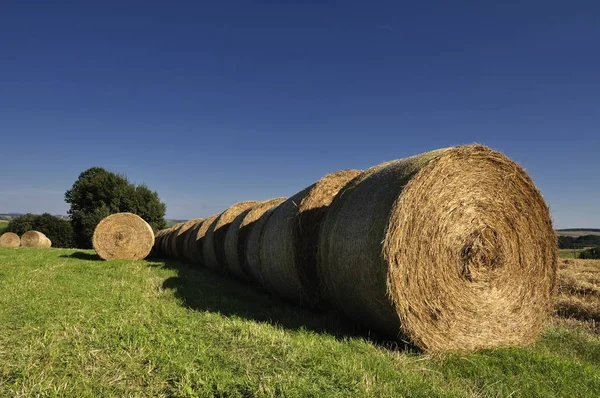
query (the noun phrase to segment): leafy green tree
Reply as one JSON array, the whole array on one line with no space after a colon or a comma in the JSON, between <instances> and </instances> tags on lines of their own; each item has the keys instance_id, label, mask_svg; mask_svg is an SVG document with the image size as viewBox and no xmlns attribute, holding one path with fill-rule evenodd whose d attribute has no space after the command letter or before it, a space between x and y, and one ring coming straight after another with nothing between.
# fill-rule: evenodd
<instances>
[{"instance_id":1,"label":"leafy green tree","mask_svg":"<svg viewBox=\"0 0 600 398\"><path fill-rule=\"evenodd\" d=\"M594 248L586 249L579 254L579 258L582 259L600 259L600 247L596 247Z\"/></svg>"},{"instance_id":2,"label":"leafy green tree","mask_svg":"<svg viewBox=\"0 0 600 398\"><path fill-rule=\"evenodd\" d=\"M137 214L145 220L156 230L164 228L166 207L160 200L157 193L152 191L145 185L136 186L130 183L124 175L111 172L99 167L93 167L81 173L71 189L65 193L65 201L71 205L68 212L70 216L76 245L81 248L92 248L91 241L95 227L106 216L120 212L129 212Z\"/></svg>"},{"instance_id":3,"label":"leafy green tree","mask_svg":"<svg viewBox=\"0 0 600 398\"><path fill-rule=\"evenodd\" d=\"M24 215L16 217L10 221L7 230L15 233L19 235L31 230L36 230L45 234L52 242L53 247L58 247L69 248L74 247L73 235L73 231L69 220L62 219L47 213L41 215L34 215L29 213Z\"/></svg>"}]
</instances>

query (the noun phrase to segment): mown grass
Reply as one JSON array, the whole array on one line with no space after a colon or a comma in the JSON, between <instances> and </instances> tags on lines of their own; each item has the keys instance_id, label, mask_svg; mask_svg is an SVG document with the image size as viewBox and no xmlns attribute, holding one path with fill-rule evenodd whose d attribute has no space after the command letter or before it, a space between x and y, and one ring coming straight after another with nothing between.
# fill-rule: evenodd
<instances>
[{"instance_id":1,"label":"mown grass","mask_svg":"<svg viewBox=\"0 0 600 398\"><path fill-rule=\"evenodd\" d=\"M145 396L182 397L213 396L368 396L447 397L562 396L597 397L600 390L600 337L590 328L567 322L551 324L536 344L526 348L499 349L433 358L415 349L371 338L359 328L331 315L317 313L295 307L270 296L260 290L206 271L174 262L152 261L99 261L93 252L61 249L0 248L0 396Z\"/></svg>"},{"instance_id":2,"label":"mown grass","mask_svg":"<svg viewBox=\"0 0 600 398\"><path fill-rule=\"evenodd\" d=\"M559 257L565 259L574 259L578 258L580 253L586 249L560 249L559 252Z\"/></svg>"}]
</instances>

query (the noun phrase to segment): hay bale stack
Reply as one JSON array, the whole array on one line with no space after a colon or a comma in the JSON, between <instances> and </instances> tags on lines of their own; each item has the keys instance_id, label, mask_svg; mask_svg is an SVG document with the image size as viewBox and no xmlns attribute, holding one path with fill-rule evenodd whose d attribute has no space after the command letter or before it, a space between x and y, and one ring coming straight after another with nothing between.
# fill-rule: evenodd
<instances>
[{"instance_id":1,"label":"hay bale stack","mask_svg":"<svg viewBox=\"0 0 600 398\"><path fill-rule=\"evenodd\" d=\"M140 217L132 213L123 212L110 215L101 220L95 228L92 240L93 246L96 252L101 258L106 260L117 259L138 260L147 257L154 244L154 233L149 224Z\"/></svg>"},{"instance_id":2,"label":"hay bale stack","mask_svg":"<svg viewBox=\"0 0 600 398\"><path fill-rule=\"evenodd\" d=\"M250 279L252 276L248 270L246 255L247 239L252 228L256 222L265 212L286 200L286 198L276 198L261 202L239 214L230 225L225 238L224 246L226 262L229 273L243 279Z\"/></svg>"},{"instance_id":3,"label":"hay bale stack","mask_svg":"<svg viewBox=\"0 0 600 398\"><path fill-rule=\"evenodd\" d=\"M186 245L188 236L190 232L190 228L198 222L203 219L192 219L185 222L178 230L176 236L176 243L175 241L176 249L176 255L179 260L185 260L188 249Z\"/></svg>"},{"instance_id":4,"label":"hay bale stack","mask_svg":"<svg viewBox=\"0 0 600 398\"><path fill-rule=\"evenodd\" d=\"M219 215L209 227L207 231L203 249L203 262L204 266L214 271L223 272L227 272L227 267L225 255L224 242L226 234L233 220L243 211L259 203L255 201L237 202Z\"/></svg>"},{"instance_id":5,"label":"hay bale stack","mask_svg":"<svg viewBox=\"0 0 600 398\"><path fill-rule=\"evenodd\" d=\"M349 182L363 172L358 170L344 170L326 175L317 182L291 197L277 207L269 218L264 228L260 242L260 257L261 273L265 287L280 296L301 304L313 306L319 302L319 285L316 272L317 264L316 256L319 232L323 220L332 201L339 191Z\"/></svg>"},{"instance_id":6,"label":"hay bale stack","mask_svg":"<svg viewBox=\"0 0 600 398\"><path fill-rule=\"evenodd\" d=\"M20 238L17 234L10 232L6 232L0 236L0 247L16 247L20 246L21 243Z\"/></svg>"},{"instance_id":7,"label":"hay bale stack","mask_svg":"<svg viewBox=\"0 0 600 398\"><path fill-rule=\"evenodd\" d=\"M28 231L23 234L20 239L21 246L32 247L49 248L51 247L51 243L50 239L46 237L46 235L41 232L37 231Z\"/></svg>"},{"instance_id":8,"label":"hay bale stack","mask_svg":"<svg viewBox=\"0 0 600 398\"><path fill-rule=\"evenodd\" d=\"M548 209L540 193L522 168L502 154L480 145L468 145L435 151L373 167L341 191L332 204L324 222L320 237L318 271L328 297L339 310L373 328L386 332L391 336L408 338L421 348L432 351L463 350L526 344L534 340L552 309L552 296L556 286L557 244Z\"/></svg>"},{"instance_id":9,"label":"hay bale stack","mask_svg":"<svg viewBox=\"0 0 600 398\"><path fill-rule=\"evenodd\" d=\"M191 263L200 265L204 266L203 253L206 237L207 232L209 228L219 215L218 214L209 217L205 219L200 223L193 228L192 235L189 242L189 254L191 259Z\"/></svg>"},{"instance_id":10,"label":"hay bale stack","mask_svg":"<svg viewBox=\"0 0 600 398\"><path fill-rule=\"evenodd\" d=\"M184 247L183 254L184 260L192 264L194 261L194 248L193 244L195 244L195 240L197 236L199 226L201 225L204 219L200 218L195 220L197 221L190 226L184 239L183 246Z\"/></svg>"}]
</instances>

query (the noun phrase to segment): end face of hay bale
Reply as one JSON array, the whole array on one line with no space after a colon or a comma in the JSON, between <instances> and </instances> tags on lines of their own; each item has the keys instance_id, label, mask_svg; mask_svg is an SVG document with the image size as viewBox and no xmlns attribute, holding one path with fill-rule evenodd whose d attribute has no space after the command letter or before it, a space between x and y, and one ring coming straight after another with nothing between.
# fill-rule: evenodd
<instances>
[{"instance_id":1,"label":"end face of hay bale","mask_svg":"<svg viewBox=\"0 0 600 398\"><path fill-rule=\"evenodd\" d=\"M17 234L10 232L6 232L0 236L0 247L17 247L21 245L21 241L19 236Z\"/></svg>"},{"instance_id":2,"label":"end face of hay bale","mask_svg":"<svg viewBox=\"0 0 600 398\"><path fill-rule=\"evenodd\" d=\"M319 233L322 222L332 201L339 191L347 184L363 172L358 170L344 170L327 175L314 184L303 190L279 205L269 218L264 228L260 243L260 256L261 272L264 284L270 290L283 297L295 302L312 306L317 304L319 300L319 284L316 270L317 264L316 256Z\"/></svg>"},{"instance_id":3,"label":"end face of hay bale","mask_svg":"<svg viewBox=\"0 0 600 398\"><path fill-rule=\"evenodd\" d=\"M203 249L203 254L204 266L215 271L222 272L226 272L227 268L225 255L224 242L227 231L233 220L242 212L259 203L255 201L247 201L234 204L218 216L208 229L206 235L205 243Z\"/></svg>"},{"instance_id":4,"label":"end face of hay bale","mask_svg":"<svg viewBox=\"0 0 600 398\"><path fill-rule=\"evenodd\" d=\"M96 227L93 236L92 243L95 250L100 257L106 260L117 259L139 260L145 258L150 252L154 244L154 234L152 229L149 224L140 217L132 213L117 213L104 218Z\"/></svg>"},{"instance_id":5,"label":"end face of hay bale","mask_svg":"<svg viewBox=\"0 0 600 398\"><path fill-rule=\"evenodd\" d=\"M463 350L527 344L536 337L551 310L551 303L556 281L556 238L547 207L540 193L524 170L505 156L480 145L469 145L432 152L375 166L350 185L336 198L326 218L320 239L319 272L329 297L340 310L369 326L394 336L403 335L423 349L432 351Z\"/></svg>"},{"instance_id":6,"label":"end face of hay bale","mask_svg":"<svg viewBox=\"0 0 600 398\"><path fill-rule=\"evenodd\" d=\"M195 238L197 234L197 229L204 219L202 218L197 218L194 222L189 228L186 232L183 241L183 246L182 250L183 260L192 264L193 260L192 253L193 249L192 246L192 242Z\"/></svg>"},{"instance_id":7,"label":"end face of hay bale","mask_svg":"<svg viewBox=\"0 0 600 398\"><path fill-rule=\"evenodd\" d=\"M192 232L192 236L189 241L190 245L189 255L191 259L191 263L200 265L204 266L204 252L203 254L206 239L206 235L209 228L213 223L218 216L219 215L214 215L205 219L195 226Z\"/></svg>"},{"instance_id":8,"label":"end face of hay bale","mask_svg":"<svg viewBox=\"0 0 600 398\"><path fill-rule=\"evenodd\" d=\"M192 219L187 221L178 229L176 238L177 258L181 260L187 259L186 258L188 248L186 244L187 244L188 237L190 232L190 229L202 219L195 218L197 219Z\"/></svg>"},{"instance_id":9,"label":"end face of hay bale","mask_svg":"<svg viewBox=\"0 0 600 398\"><path fill-rule=\"evenodd\" d=\"M260 248L260 244L264 228L267 221L277 207L277 204L272 207L268 208L252 223L248 224L250 229L244 231L247 235L245 246L245 260L242 264L247 275L253 280L264 286L264 283L261 270ZM244 229L243 225L240 229Z\"/></svg>"},{"instance_id":10,"label":"end face of hay bale","mask_svg":"<svg viewBox=\"0 0 600 398\"><path fill-rule=\"evenodd\" d=\"M21 243L21 246L31 247L50 248L51 246L51 242L42 232L36 231L28 231L23 234L20 239Z\"/></svg>"}]
</instances>

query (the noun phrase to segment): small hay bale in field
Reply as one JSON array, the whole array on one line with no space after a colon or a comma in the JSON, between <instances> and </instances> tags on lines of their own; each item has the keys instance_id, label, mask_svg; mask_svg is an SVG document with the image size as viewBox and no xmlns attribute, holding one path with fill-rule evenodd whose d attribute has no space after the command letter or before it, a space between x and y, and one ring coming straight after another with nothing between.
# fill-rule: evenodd
<instances>
[{"instance_id":1,"label":"small hay bale in field","mask_svg":"<svg viewBox=\"0 0 600 398\"><path fill-rule=\"evenodd\" d=\"M407 338L423 349L431 351L457 350L462 351L491 347L525 345L535 339L552 310L552 300L556 287L557 241L547 207L540 193L524 170L504 155L481 145L469 145L439 150L374 166L342 190L331 205L320 234L318 271L327 296L340 311L370 327L387 333L391 336Z\"/></svg>"},{"instance_id":2,"label":"small hay bale in field","mask_svg":"<svg viewBox=\"0 0 600 398\"><path fill-rule=\"evenodd\" d=\"M192 263L194 262L193 253L194 249L193 245L197 236L198 229L204 219L198 218L195 223L191 225L186 233L183 244L183 257L187 262Z\"/></svg>"},{"instance_id":3,"label":"small hay bale in field","mask_svg":"<svg viewBox=\"0 0 600 398\"><path fill-rule=\"evenodd\" d=\"M203 249L205 244L206 236L208 230L211 225L219 215L218 214L209 217L205 219L200 223L193 228L192 235L189 242L189 254L192 264L198 264L204 266L203 253Z\"/></svg>"},{"instance_id":4,"label":"small hay bale in field","mask_svg":"<svg viewBox=\"0 0 600 398\"><path fill-rule=\"evenodd\" d=\"M50 248L51 246L51 241L46 236L46 235L41 232L37 231L28 231L23 234L20 238L21 246L31 247Z\"/></svg>"},{"instance_id":5,"label":"small hay bale in field","mask_svg":"<svg viewBox=\"0 0 600 398\"><path fill-rule=\"evenodd\" d=\"M99 222L94 231L92 242L95 251L101 258L106 260L117 259L138 260L147 257L154 244L154 233L149 224L136 214L124 212L110 215Z\"/></svg>"},{"instance_id":6,"label":"small hay bale in field","mask_svg":"<svg viewBox=\"0 0 600 398\"><path fill-rule=\"evenodd\" d=\"M20 238L17 234L10 232L6 232L0 236L0 247L16 247L20 246L21 242L20 243Z\"/></svg>"},{"instance_id":7,"label":"small hay bale in field","mask_svg":"<svg viewBox=\"0 0 600 398\"><path fill-rule=\"evenodd\" d=\"M227 272L227 267L225 255L224 242L227 231L233 220L243 211L259 203L255 201L237 202L219 215L209 227L204 241L203 254L203 258L204 266L214 271L223 272Z\"/></svg>"},{"instance_id":8,"label":"small hay bale in field","mask_svg":"<svg viewBox=\"0 0 600 398\"><path fill-rule=\"evenodd\" d=\"M250 279L255 281L262 285L264 285L261 272L260 247L260 242L266 222L278 205L277 204L263 212L251 225L251 227L247 234L245 250L245 262L246 268L244 268L246 273L250 278Z\"/></svg>"},{"instance_id":9,"label":"small hay bale in field","mask_svg":"<svg viewBox=\"0 0 600 398\"><path fill-rule=\"evenodd\" d=\"M176 239L176 254L178 259L183 260L186 258L186 253L188 249L186 245L188 236L190 231L190 228L198 222L203 219L192 219L187 221L181 226L177 232Z\"/></svg>"},{"instance_id":10,"label":"small hay bale in field","mask_svg":"<svg viewBox=\"0 0 600 398\"><path fill-rule=\"evenodd\" d=\"M226 234L224 246L227 266L230 273L240 278L247 279L252 278L247 269L248 267L246 257L246 246L249 233L257 220L269 209L282 203L287 198L276 198L261 202L239 214L231 224Z\"/></svg>"},{"instance_id":11,"label":"small hay bale in field","mask_svg":"<svg viewBox=\"0 0 600 398\"><path fill-rule=\"evenodd\" d=\"M310 186L291 197L277 207L269 218L263 230L260 242L260 260L263 283L266 288L280 296L301 304L312 306L318 305L319 299L319 284L316 270L318 237L322 222L332 201L339 191L349 182L363 172L358 170L344 170L329 174Z\"/></svg>"}]
</instances>

